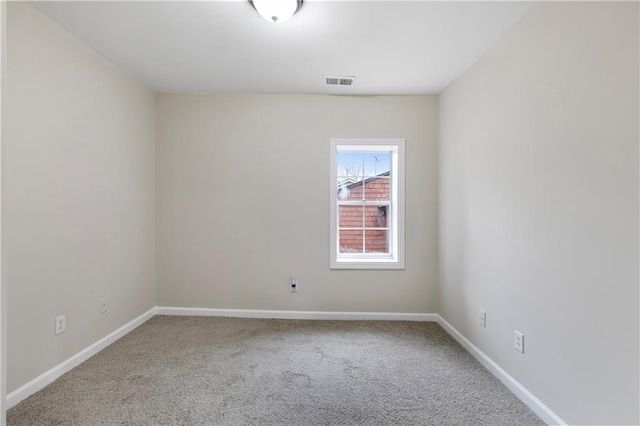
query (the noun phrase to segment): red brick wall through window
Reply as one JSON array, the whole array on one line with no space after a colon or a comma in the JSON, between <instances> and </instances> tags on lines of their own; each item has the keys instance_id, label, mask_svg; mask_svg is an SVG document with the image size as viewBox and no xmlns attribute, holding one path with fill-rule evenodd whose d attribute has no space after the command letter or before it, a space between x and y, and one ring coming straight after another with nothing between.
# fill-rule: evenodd
<instances>
[{"instance_id":1,"label":"red brick wall through window","mask_svg":"<svg viewBox=\"0 0 640 426\"><path fill-rule=\"evenodd\" d=\"M388 230L370 229L371 228L386 228L388 224L388 206L351 206L339 205L339 228L359 228L357 229L339 230L339 249L341 253L363 253L363 233L364 235L364 253L389 253L388 236ZM364 183L356 183L339 188L337 196L339 200L348 201L363 201L363 191L365 201L389 201L390 193L390 181L388 175L366 179Z\"/></svg>"}]
</instances>

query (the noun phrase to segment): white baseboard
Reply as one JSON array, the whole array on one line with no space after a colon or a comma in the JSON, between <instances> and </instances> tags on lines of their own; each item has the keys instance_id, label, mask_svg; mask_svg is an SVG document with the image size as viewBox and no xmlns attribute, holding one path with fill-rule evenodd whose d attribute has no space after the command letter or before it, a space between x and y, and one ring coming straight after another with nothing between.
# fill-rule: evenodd
<instances>
[{"instance_id":1,"label":"white baseboard","mask_svg":"<svg viewBox=\"0 0 640 426\"><path fill-rule=\"evenodd\" d=\"M212 316L250 318L298 319L339 320L380 320L403 321L427 321L434 322L438 321L438 314L408 313L347 312L297 311L284 311L190 308L162 307L155 307L131 321L85 349L54 367L7 395L6 400L6 409L10 409L26 398L43 388L142 324L156 315L195 316Z\"/></svg>"},{"instance_id":2,"label":"white baseboard","mask_svg":"<svg viewBox=\"0 0 640 426\"><path fill-rule=\"evenodd\" d=\"M65 361L44 373L7 395L6 400L6 409L11 408L29 396L43 388L148 320L156 315L189 316L209 316L251 318L312 320L369 320L437 322L473 356L543 420L549 425L567 425L563 420L504 370L449 323L438 314L428 313L395 313L361 312L303 311L253 310L196 308L163 307L155 307L126 324Z\"/></svg>"},{"instance_id":3,"label":"white baseboard","mask_svg":"<svg viewBox=\"0 0 640 426\"><path fill-rule=\"evenodd\" d=\"M68 359L54 367L7 395L6 400L6 405L7 409L11 408L29 396L40 390L64 374L68 372L97 353L156 315L156 308L151 308L150 310L131 321Z\"/></svg>"},{"instance_id":4,"label":"white baseboard","mask_svg":"<svg viewBox=\"0 0 640 426\"><path fill-rule=\"evenodd\" d=\"M222 309L200 308L162 307L157 307L157 315L164 315L187 316L210 316L229 317L252 318L277 319L318 320L374 320L397 321L417 321L438 322L439 314L423 313L394 313L362 312L342 312L320 311L294 311L260 310Z\"/></svg>"},{"instance_id":5,"label":"white baseboard","mask_svg":"<svg viewBox=\"0 0 640 426\"><path fill-rule=\"evenodd\" d=\"M568 425L562 419L503 369L443 318L437 314L439 324L473 356L488 370L495 376L523 402L545 422L549 425Z\"/></svg>"}]
</instances>

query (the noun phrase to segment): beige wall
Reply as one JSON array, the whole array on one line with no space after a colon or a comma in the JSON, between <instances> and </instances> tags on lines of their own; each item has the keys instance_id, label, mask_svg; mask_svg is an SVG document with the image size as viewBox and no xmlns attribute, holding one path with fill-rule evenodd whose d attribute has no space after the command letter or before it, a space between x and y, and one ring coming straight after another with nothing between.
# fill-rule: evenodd
<instances>
[{"instance_id":1,"label":"beige wall","mask_svg":"<svg viewBox=\"0 0 640 426\"><path fill-rule=\"evenodd\" d=\"M2 164L3 229L7 264L8 294L8 392L13 390L78 352L154 306L155 256L155 114L154 94L134 82L97 54L25 3L8 2L8 62ZM54 318L63 313L67 316L67 331L59 336L54 336ZM108 297L109 313L99 315L99 299Z\"/></svg>"},{"instance_id":2,"label":"beige wall","mask_svg":"<svg viewBox=\"0 0 640 426\"><path fill-rule=\"evenodd\" d=\"M353 97L298 95L157 95L158 181L158 305L193 307L293 310L409 312L435 312L437 296L437 109L435 97ZM406 271L367 271L329 270L329 152L331 137L406 137ZM299 278L299 293L289 293L289 276Z\"/></svg>"},{"instance_id":3,"label":"beige wall","mask_svg":"<svg viewBox=\"0 0 640 426\"><path fill-rule=\"evenodd\" d=\"M638 204L638 3L545 3L537 6L441 96L441 208L441 315L566 421L572 424L638 424L639 379ZM513 350L515 329L525 333L525 356ZM487 310L487 329L479 327L478 309Z\"/></svg>"}]
</instances>

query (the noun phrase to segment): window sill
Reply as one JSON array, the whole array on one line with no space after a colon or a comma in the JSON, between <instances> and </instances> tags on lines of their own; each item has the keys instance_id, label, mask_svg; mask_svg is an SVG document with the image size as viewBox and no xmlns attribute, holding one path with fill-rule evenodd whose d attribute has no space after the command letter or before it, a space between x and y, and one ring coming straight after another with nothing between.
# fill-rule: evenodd
<instances>
[{"instance_id":1,"label":"window sill","mask_svg":"<svg viewBox=\"0 0 640 426\"><path fill-rule=\"evenodd\" d=\"M404 262L401 262L396 259L382 259L379 258L375 259L340 259L331 261L330 269L341 269L378 270L384 269L389 270L401 270L405 269Z\"/></svg>"}]
</instances>

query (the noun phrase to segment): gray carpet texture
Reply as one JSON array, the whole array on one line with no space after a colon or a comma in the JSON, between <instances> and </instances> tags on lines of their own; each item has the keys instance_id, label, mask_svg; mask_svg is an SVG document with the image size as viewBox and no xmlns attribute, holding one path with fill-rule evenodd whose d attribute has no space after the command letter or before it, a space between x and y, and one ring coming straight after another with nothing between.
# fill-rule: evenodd
<instances>
[{"instance_id":1,"label":"gray carpet texture","mask_svg":"<svg viewBox=\"0 0 640 426\"><path fill-rule=\"evenodd\" d=\"M43 389L8 411L7 425L26 425L501 425L537 425L545 424L436 323L369 321L326 321L156 316Z\"/></svg>"}]
</instances>

